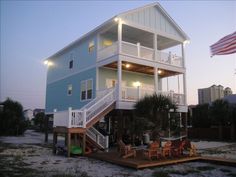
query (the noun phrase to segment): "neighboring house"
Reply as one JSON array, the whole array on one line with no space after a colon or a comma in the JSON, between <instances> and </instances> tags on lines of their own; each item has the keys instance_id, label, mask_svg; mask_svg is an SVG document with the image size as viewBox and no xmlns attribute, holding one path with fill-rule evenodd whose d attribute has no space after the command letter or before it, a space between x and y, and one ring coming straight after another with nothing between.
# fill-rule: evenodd
<instances>
[{"instance_id":1,"label":"neighboring house","mask_svg":"<svg viewBox=\"0 0 236 177\"><path fill-rule=\"evenodd\" d=\"M95 142L99 147L104 149L108 147L108 139L92 126L99 121L105 116L107 123L107 131L115 133L116 123L122 120L122 125L125 129L124 117L128 119L131 112L136 101L148 94L156 93L165 95L171 98L178 106L178 110L184 118L187 112L186 91L185 45L188 42L189 38L184 32L158 3L152 4L122 13L110 19L48 58L45 62L48 66L47 76L46 99L46 114L54 114L54 133L68 133L69 138L71 133L79 133L86 134L88 138Z\"/></svg>"},{"instance_id":2,"label":"neighboring house","mask_svg":"<svg viewBox=\"0 0 236 177\"><path fill-rule=\"evenodd\" d=\"M29 109L23 111L25 119L26 120L27 120L31 121L34 117L33 110Z\"/></svg>"},{"instance_id":3,"label":"neighboring house","mask_svg":"<svg viewBox=\"0 0 236 177\"><path fill-rule=\"evenodd\" d=\"M33 110L33 114L35 118L36 114L43 112L44 114L45 110L46 109L41 109L37 108Z\"/></svg>"},{"instance_id":4,"label":"neighboring house","mask_svg":"<svg viewBox=\"0 0 236 177\"><path fill-rule=\"evenodd\" d=\"M199 104L210 103L218 99L222 99L225 96L232 94L232 90L228 87L224 89L224 87L220 85L216 86L217 85L212 85L211 87L207 88L198 89L198 102Z\"/></svg>"},{"instance_id":5,"label":"neighboring house","mask_svg":"<svg viewBox=\"0 0 236 177\"><path fill-rule=\"evenodd\" d=\"M226 87L224 90L224 96L228 96L233 94L232 90L230 89L232 88Z\"/></svg>"}]
</instances>

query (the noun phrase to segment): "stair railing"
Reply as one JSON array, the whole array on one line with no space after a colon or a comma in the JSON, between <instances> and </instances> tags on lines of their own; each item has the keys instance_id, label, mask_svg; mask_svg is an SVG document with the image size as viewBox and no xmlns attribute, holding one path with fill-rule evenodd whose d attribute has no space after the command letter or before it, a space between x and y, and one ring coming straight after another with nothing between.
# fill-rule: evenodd
<instances>
[{"instance_id":1,"label":"stair railing","mask_svg":"<svg viewBox=\"0 0 236 177\"><path fill-rule=\"evenodd\" d=\"M99 145L100 147L104 149L108 148L109 144L108 142L109 138L108 136L105 136L101 134L98 130L93 127L91 127L86 131L86 135Z\"/></svg>"}]
</instances>

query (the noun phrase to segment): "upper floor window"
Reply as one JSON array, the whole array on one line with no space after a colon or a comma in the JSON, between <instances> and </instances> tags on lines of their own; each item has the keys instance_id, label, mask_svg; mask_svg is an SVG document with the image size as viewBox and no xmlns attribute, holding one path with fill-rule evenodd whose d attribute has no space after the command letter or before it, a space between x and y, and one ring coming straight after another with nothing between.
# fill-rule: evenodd
<instances>
[{"instance_id":1,"label":"upper floor window","mask_svg":"<svg viewBox=\"0 0 236 177\"><path fill-rule=\"evenodd\" d=\"M88 79L90 80L81 81L81 100L85 100L92 99L92 95L93 85L92 79Z\"/></svg>"},{"instance_id":2,"label":"upper floor window","mask_svg":"<svg viewBox=\"0 0 236 177\"><path fill-rule=\"evenodd\" d=\"M89 54L90 53L94 51L94 47L95 47L94 41L90 41L88 47Z\"/></svg>"},{"instance_id":3,"label":"upper floor window","mask_svg":"<svg viewBox=\"0 0 236 177\"><path fill-rule=\"evenodd\" d=\"M72 95L72 84L70 84L69 86L68 84L67 93L68 96Z\"/></svg>"},{"instance_id":4,"label":"upper floor window","mask_svg":"<svg viewBox=\"0 0 236 177\"><path fill-rule=\"evenodd\" d=\"M73 67L73 60L70 60L69 65L69 69L72 69Z\"/></svg>"}]
</instances>

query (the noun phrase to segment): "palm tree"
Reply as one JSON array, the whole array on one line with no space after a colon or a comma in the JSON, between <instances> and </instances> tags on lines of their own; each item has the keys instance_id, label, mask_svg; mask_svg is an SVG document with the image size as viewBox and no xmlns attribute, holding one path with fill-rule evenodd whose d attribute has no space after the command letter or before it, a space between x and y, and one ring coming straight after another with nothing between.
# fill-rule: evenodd
<instances>
[{"instance_id":1,"label":"palm tree","mask_svg":"<svg viewBox=\"0 0 236 177\"><path fill-rule=\"evenodd\" d=\"M221 126L226 125L228 124L230 120L229 113L229 103L226 101L222 99L217 99L219 100L214 101L211 106L210 109L210 114L211 116L213 121L217 124L218 124L219 128L219 139L220 139L224 138L222 136L222 131L223 127Z\"/></svg>"},{"instance_id":2,"label":"palm tree","mask_svg":"<svg viewBox=\"0 0 236 177\"><path fill-rule=\"evenodd\" d=\"M152 129L153 133L154 131L154 136L161 130L166 130L166 129L168 126L169 122L168 118L168 114L172 109L175 113L176 107L176 106L168 97L161 95L157 95L156 93L150 96L146 96L142 99L138 101L135 105L135 114L137 118L145 118L147 122L148 121L150 126L148 128Z\"/></svg>"}]
</instances>

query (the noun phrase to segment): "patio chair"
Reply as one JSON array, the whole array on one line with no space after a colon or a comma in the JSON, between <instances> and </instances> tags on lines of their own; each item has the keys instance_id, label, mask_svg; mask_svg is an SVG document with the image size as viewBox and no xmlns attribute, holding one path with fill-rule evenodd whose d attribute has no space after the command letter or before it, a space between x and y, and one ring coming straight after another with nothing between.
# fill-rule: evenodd
<instances>
[{"instance_id":1,"label":"patio chair","mask_svg":"<svg viewBox=\"0 0 236 177\"><path fill-rule=\"evenodd\" d=\"M164 145L162 149L162 156L165 157L170 157L171 155L171 141L167 141Z\"/></svg>"},{"instance_id":2,"label":"patio chair","mask_svg":"<svg viewBox=\"0 0 236 177\"><path fill-rule=\"evenodd\" d=\"M187 150L188 151L188 155L191 157L192 156L196 156L197 154L197 150L195 145L193 144L188 140L184 140L184 150Z\"/></svg>"},{"instance_id":3,"label":"patio chair","mask_svg":"<svg viewBox=\"0 0 236 177\"><path fill-rule=\"evenodd\" d=\"M150 160L152 160L154 158L159 159L157 158L161 157L162 153L160 147L160 143L158 142L154 142L150 144L148 148L149 149L144 150L143 155L144 153L144 156Z\"/></svg>"},{"instance_id":4,"label":"patio chair","mask_svg":"<svg viewBox=\"0 0 236 177\"><path fill-rule=\"evenodd\" d=\"M134 156L132 157L136 157L136 150L131 147L131 145L125 145L123 141L121 140L119 140L118 143L120 155L122 158L126 158Z\"/></svg>"}]
</instances>

